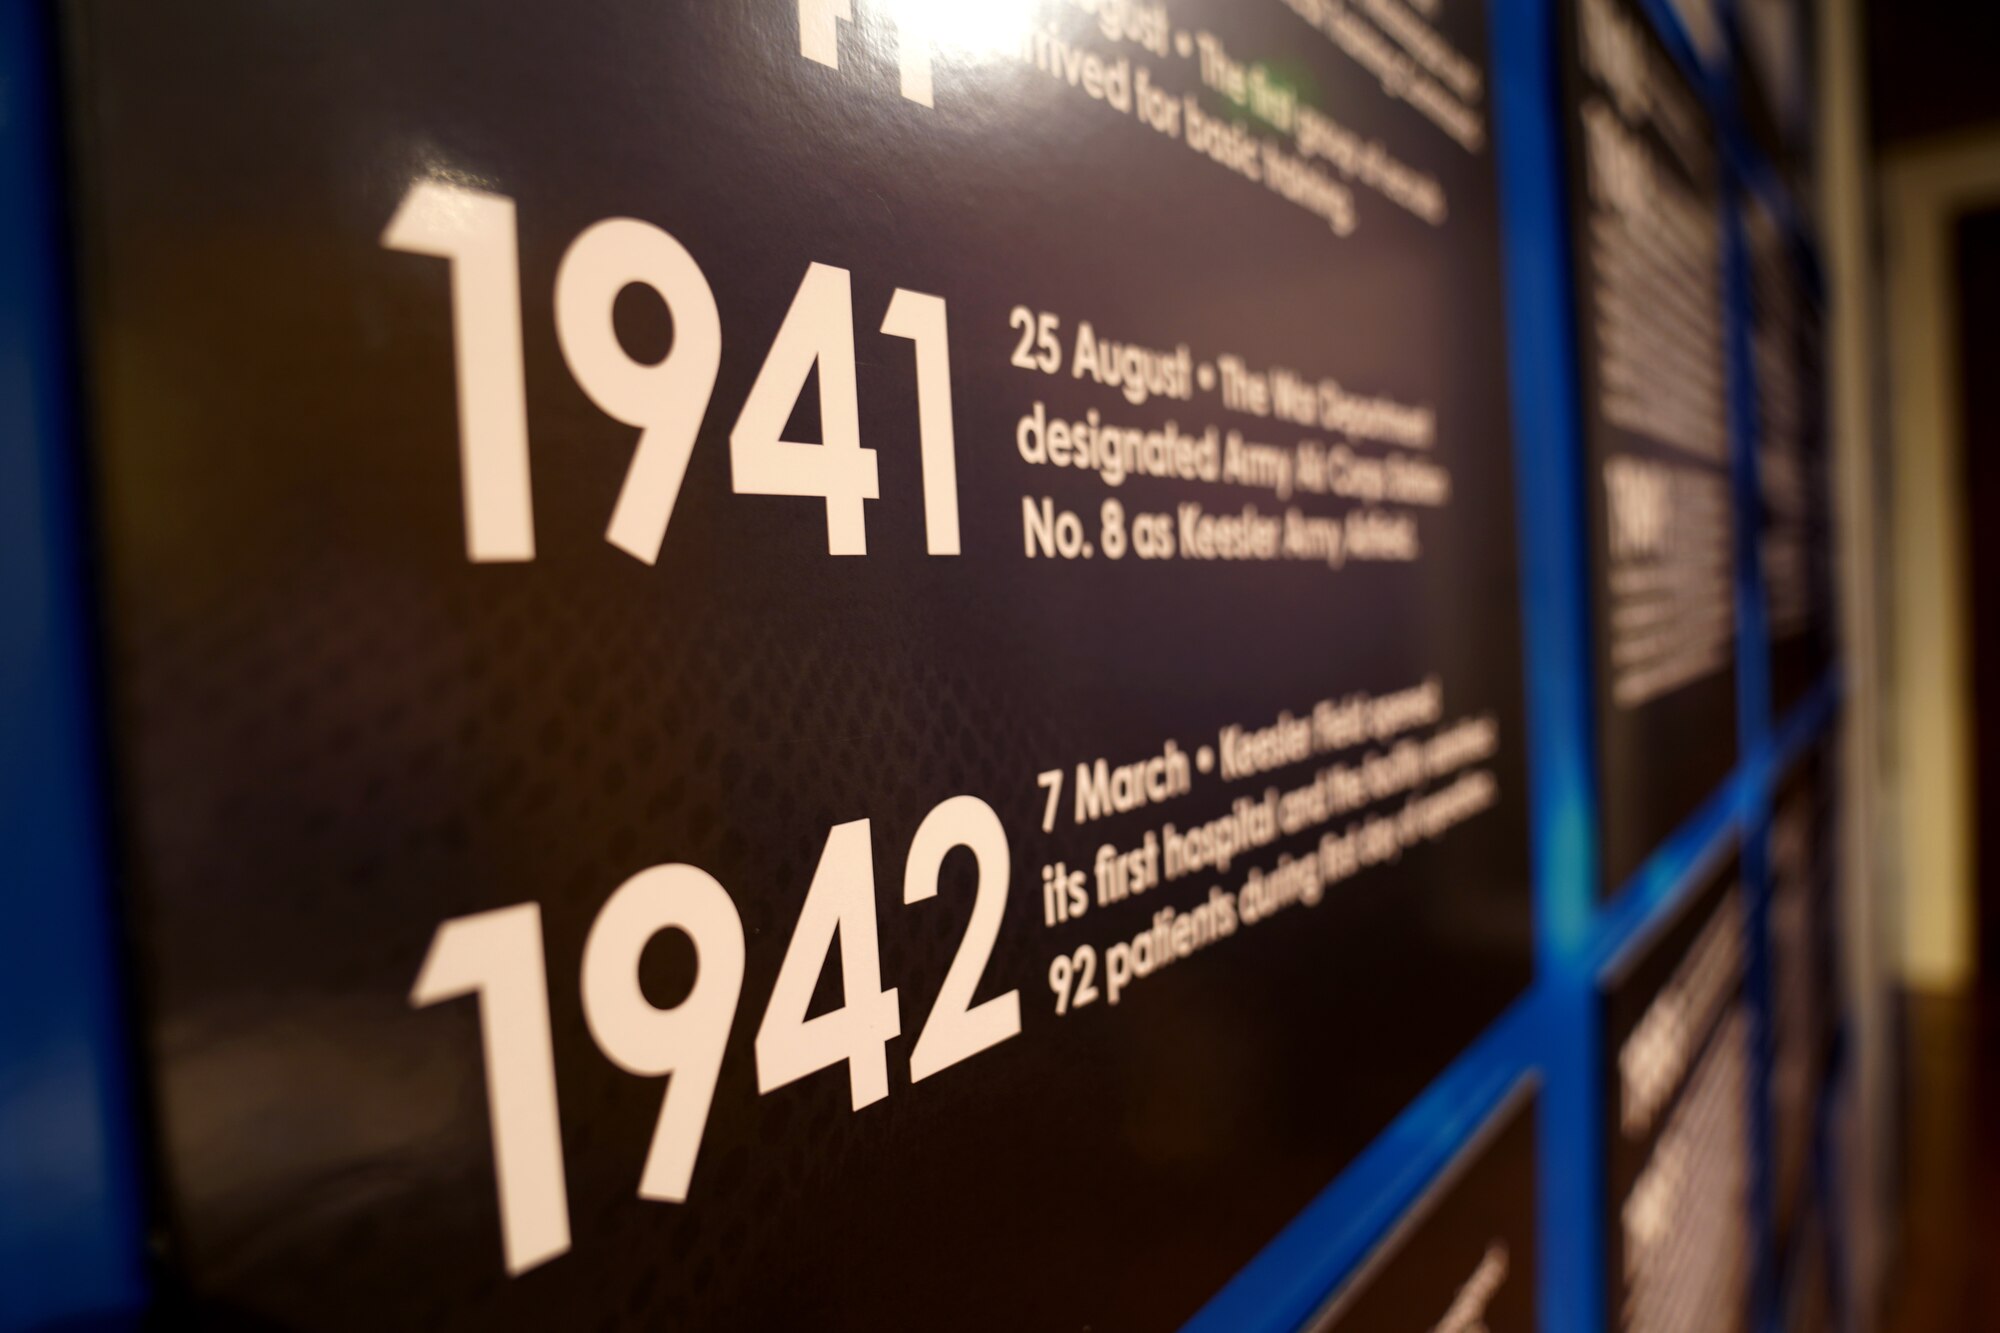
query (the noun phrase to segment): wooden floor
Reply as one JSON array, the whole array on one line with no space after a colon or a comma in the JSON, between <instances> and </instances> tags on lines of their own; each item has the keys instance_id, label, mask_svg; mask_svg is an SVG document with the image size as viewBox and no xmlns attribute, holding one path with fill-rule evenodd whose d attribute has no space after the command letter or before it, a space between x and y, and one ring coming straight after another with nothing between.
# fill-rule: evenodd
<instances>
[{"instance_id":1,"label":"wooden floor","mask_svg":"<svg viewBox=\"0 0 2000 1333\"><path fill-rule=\"evenodd\" d=\"M1891 1333L2000 1333L2000 1001L1911 995L1905 1007L1904 1210L1898 1269L1884 1327Z\"/></svg>"}]
</instances>

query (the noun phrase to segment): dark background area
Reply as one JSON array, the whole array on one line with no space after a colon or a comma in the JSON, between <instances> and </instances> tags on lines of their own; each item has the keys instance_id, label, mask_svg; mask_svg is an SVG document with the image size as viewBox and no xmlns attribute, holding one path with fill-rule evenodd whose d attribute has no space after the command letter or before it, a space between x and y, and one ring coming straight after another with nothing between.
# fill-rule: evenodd
<instances>
[{"instance_id":1,"label":"dark background area","mask_svg":"<svg viewBox=\"0 0 2000 1333\"><path fill-rule=\"evenodd\" d=\"M2000 84L1993 67L1994 54L2000 50L2000 9L1956 0L1877 0L1867 6L1867 48L1872 136L1878 148L1932 135L1960 131L1983 122L2000 121Z\"/></svg>"}]
</instances>

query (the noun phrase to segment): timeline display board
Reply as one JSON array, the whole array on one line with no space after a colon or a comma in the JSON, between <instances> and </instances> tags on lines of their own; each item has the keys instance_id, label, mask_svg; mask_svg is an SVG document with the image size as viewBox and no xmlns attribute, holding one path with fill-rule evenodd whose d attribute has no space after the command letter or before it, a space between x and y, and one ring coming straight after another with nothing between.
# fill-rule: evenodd
<instances>
[{"instance_id":1,"label":"timeline display board","mask_svg":"<svg viewBox=\"0 0 2000 1333\"><path fill-rule=\"evenodd\" d=\"M1614 963L1604 982L1605 1143L1607 1147L1606 1275L1610 1326L1631 1333L1692 1329L1724 1333L1746 1328L1755 1251L1751 1213L1751 1019L1744 1001L1744 898L1736 859L1708 874L1681 911Z\"/></svg>"},{"instance_id":2,"label":"timeline display board","mask_svg":"<svg viewBox=\"0 0 2000 1333\"><path fill-rule=\"evenodd\" d=\"M1768 834L1768 860L1771 888L1768 916L1772 1004L1772 1058L1768 1093L1773 1131L1774 1233L1778 1253L1788 1252L1809 1192L1827 1075L1833 1055L1840 1005L1833 873L1835 828L1830 755L1816 747L1789 773L1775 798Z\"/></svg>"},{"instance_id":3,"label":"timeline display board","mask_svg":"<svg viewBox=\"0 0 2000 1333\"><path fill-rule=\"evenodd\" d=\"M1628 0L1565 0L1563 39L1580 389L1582 404L1600 758L1603 888L1616 889L1727 774L1736 758L1736 607L1722 244L1722 196L1717 144L1708 112L1643 14Z\"/></svg>"},{"instance_id":4,"label":"timeline display board","mask_svg":"<svg viewBox=\"0 0 2000 1333\"><path fill-rule=\"evenodd\" d=\"M1755 458L1761 507L1758 551L1764 593L1773 708L1781 715L1797 705L1832 663L1833 631L1830 488L1819 363L1821 320L1797 248L1768 206L1754 194L1745 194L1742 213L1750 277L1749 316L1756 410Z\"/></svg>"},{"instance_id":5,"label":"timeline display board","mask_svg":"<svg viewBox=\"0 0 2000 1333\"><path fill-rule=\"evenodd\" d=\"M1843 1326L1837 1317L1825 1224L1817 1208L1812 1208L1805 1215L1785 1285L1782 1327L1786 1333L1834 1333Z\"/></svg>"},{"instance_id":6,"label":"timeline display board","mask_svg":"<svg viewBox=\"0 0 2000 1333\"><path fill-rule=\"evenodd\" d=\"M117 779L166 1268L205 1319L298 1327L1171 1328L1194 1312L1522 990L1532 969L1516 532L1484 5L1072 1L1000 8L832 0L185 7L79 0L71 68ZM1525 1299L1526 1235L1512 1231L1496 1312Z\"/></svg>"},{"instance_id":7,"label":"timeline display board","mask_svg":"<svg viewBox=\"0 0 2000 1333\"><path fill-rule=\"evenodd\" d=\"M1725 25L1718 0L1667 0L1668 6L1697 59L1705 66L1713 66L1725 58Z\"/></svg>"},{"instance_id":8,"label":"timeline display board","mask_svg":"<svg viewBox=\"0 0 2000 1333\"><path fill-rule=\"evenodd\" d=\"M1532 1333L1536 1329L1535 1196L1535 1088L1524 1082L1461 1151L1458 1157L1309 1326L1312 1333L1429 1333L1433 1330L1498 1333Z\"/></svg>"},{"instance_id":9,"label":"timeline display board","mask_svg":"<svg viewBox=\"0 0 2000 1333\"><path fill-rule=\"evenodd\" d=\"M1735 34L1737 104L1744 122L1767 159L1785 175L1799 203L1808 203L1812 192L1807 186L1812 164L1812 75L1815 53L1815 7L1798 0L1737 0L1732 15Z\"/></svg>"}]
</instances>

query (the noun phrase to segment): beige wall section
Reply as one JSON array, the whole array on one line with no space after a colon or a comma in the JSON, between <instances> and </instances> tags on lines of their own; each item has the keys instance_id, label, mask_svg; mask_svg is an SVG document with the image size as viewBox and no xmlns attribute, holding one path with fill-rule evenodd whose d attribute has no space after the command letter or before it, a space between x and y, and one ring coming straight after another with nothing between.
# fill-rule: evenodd
<instances>
[{"instance_id":1,"label":"beige wall section","mask_svg":"<svg viewBox=\"0 0 2000 1333\"><path fill-rule=\"evenodd\" d=\"M1894 662L1891 705L1903 864L1899 970L1907 984L1927 989L1962 990L1972 979L1976 959L1969 638L1970 594L1967 568L1953 226L1966 209L2000 203L2000 132L1975 137L1899 149L1883 158L1881 201L1887 254L1892 437Z\"/></svg>"}]
</instances>

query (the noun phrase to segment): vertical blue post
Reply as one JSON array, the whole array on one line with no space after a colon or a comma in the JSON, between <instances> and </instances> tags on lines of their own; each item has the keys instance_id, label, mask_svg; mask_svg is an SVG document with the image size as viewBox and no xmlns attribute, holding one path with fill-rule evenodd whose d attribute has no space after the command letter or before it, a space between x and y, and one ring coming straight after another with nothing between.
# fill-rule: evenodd
<instances>
[{"instance_id":1,"label":"vertical blue post","mask_svg":"<svg viewBox=\"0 0 2000 1333\"><path fill-rule=\"evenodd\" d=\"M1543 1327L1550 1333L1594 1333L1603 1328L1602 1158L1596 1005L1592 960L1597 848L1586 530L1574 330L1555 0L1495 0L1493 21L1497 147L1501 184L1527 646L1538 984L1542 994L1545 1091L1539 1123L1540 1273Z\"/></svg>"},{"instance_id":2,"label":"vertical blue post","mask_svg":"<svg viewBox=\"0 0 2000 1333\"><path fill-rule=\"evenodd\" d=\"M0 637L0 897L0 1330L137 1306L144 1296L143 1233L123 1039L89 645L80 449L63 225L56 81L49 7L34 0L0 0Z\"/></svg>"},{"instance_id":3,"label":"vertical blue post","mask_svg":"<svg viewBox=\"0 0 2000 1333\"><path fill-rule=\"evenodd\" d=\"M1751 1149L1751 1221L1755 1247L1751 1327L1769 1327L1776 1313L1777 1284L1774 1251L1774 1139L1769 1093L1775 1052L1774 1001L1769 936L1770 876L1766 841L1772 768L1769 646L1759 553L1764 515L1757 457L1759 433L1753 321L1754 261L1741 214L1748 184L1738 151L1725 152L1726 186L1725 250L1733 489L1735 498L1738 659L1738 726L1747 779L1740 787L1739 822L1744 831L1741 866L1746 912L1746 992L1752 1032L1747 1114Z\"/></svg>"}]
</instances>

